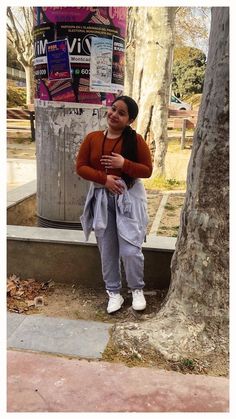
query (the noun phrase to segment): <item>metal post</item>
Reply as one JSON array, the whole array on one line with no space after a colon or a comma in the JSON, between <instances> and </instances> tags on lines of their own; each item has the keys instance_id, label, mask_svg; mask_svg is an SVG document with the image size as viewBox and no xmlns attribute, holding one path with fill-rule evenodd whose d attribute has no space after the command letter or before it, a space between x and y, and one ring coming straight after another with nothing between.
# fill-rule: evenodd
<instances>
[{"instance_id":1,"label":"metal post","mask_svg":"<svg viewBox=\"0 0 236 419\"><path fill-rule=\"evenodd\" d=\"M32 141L35 141L35 127L34 123L35 117L35 112L33 111L29 111L30 120L31 130L31 137Z\"/></svg>"},{"instance_id":2,"label":"metal post","mask_svg":"<svg viewBox=\"0 0 236 419\"><path fill-rule=\"evenodd\" d=\"M183 118L182 127L181 143L181 150L183 150L185 146L185 139L186 129L186 125L187 119L185 118Z\"/></svg>"}]
</instances>

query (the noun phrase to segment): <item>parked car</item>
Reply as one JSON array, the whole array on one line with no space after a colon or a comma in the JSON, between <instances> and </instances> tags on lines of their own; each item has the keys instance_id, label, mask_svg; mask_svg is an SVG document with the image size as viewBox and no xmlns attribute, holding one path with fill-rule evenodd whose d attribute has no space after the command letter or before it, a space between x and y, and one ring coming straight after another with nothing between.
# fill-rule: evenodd
<instances>
[{"instance_id":1,"label":"parked car","mask_svg":"<svg viewBox=\"0 0 236 419\"><path fill-rule=\"evenodd\" d=\"M175 109L182 110L191 110L191 105L187 103L182 101L178 98L172 94L171 99L170 107Z\"/></svg>"}]
</instances>

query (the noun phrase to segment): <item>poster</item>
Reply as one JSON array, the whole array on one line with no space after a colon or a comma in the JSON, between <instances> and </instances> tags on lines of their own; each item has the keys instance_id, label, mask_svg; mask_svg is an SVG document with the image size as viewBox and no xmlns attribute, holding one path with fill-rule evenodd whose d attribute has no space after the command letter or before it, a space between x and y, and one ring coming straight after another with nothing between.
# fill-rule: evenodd
<instances>
[{"instance_id":1,"label":"poster","mask_svg":"<svg viewBox=\"0 0 236 419\"><path fill-rule=\"evenodd\" d=\"M48 42L54 41L54 25L51 23L45 23L38 26L34 27L34 58L33 62L34 68L34 75L36 80L44 79L48 77L47 66L46 46Z\"/></svg>"},{"instance_id":2,"label":"poster","mask_svg":"<svg viewBox=\"0 0 236 419\"><path fill-rule=\"evenodd\" d=\"M83 25L86 24L98 24L106 26L110 26L118 29L121 36L123 39L125 37L126 25L126 19L127 7L35 7L35 26L50 22L55 25L60 22L75 22Z\"/></svg>"},{"instance_id":3,"label":"poster","mask_svg":"<svg viewBox=\"0 0 236 419\"><path fill-rule=\"evenodd\" d=\"M91 48L92 38L102 38L107 39L115 45L114 41L115 37L124 40L126 24L126 7L35 7L35 18L34 39L35 49L34 70L36 82L36 98L44 100L71 102L109 106L115 98L120 87L121 92L123 88L121 72L119 78L114 66L110 68L111 73L110 88L96 91L90 88L90 68ZM72 80L49 80L47 66L46 43L67 38ZM112 57L117 61L117 51L112 51Z\"/></svg>"},{"instance_id":4,"label":"poster","mask_svg":"<svg viewBox=\"0 0 236 419\"><path fill-rule=\"evenodd\" d=\"M70 59L69 56L67 40L60 40L48 42L46 46L47 61L48 71L48 80L55 80L70 79L71 77Z\"/></svg>"},{"instance_id":5,"label":"poster","mask_svg":"<svg viewBox=\"0 0 236 419\"><path fill-rule=\"evenodd\" d=\"M103 38L93 37L91 44L91 50L90 73L90 91L111 92L115 91L111 87L112 69L112 51L113 43L111 38Z\"/></svg>"},{"instance_id":6,"label":"poster","mask_svg":"<svg viewBox=\"0 0 236 419\"><path fill-rule=\"evenodd\" d=\"M113 39L113 47L112 68L112 77L111 82L114 89L122 90L124 83L124 72L125 48L125 44L124 39L120 38L121 37L114 36Z\"/></svg>"}]
</instances>

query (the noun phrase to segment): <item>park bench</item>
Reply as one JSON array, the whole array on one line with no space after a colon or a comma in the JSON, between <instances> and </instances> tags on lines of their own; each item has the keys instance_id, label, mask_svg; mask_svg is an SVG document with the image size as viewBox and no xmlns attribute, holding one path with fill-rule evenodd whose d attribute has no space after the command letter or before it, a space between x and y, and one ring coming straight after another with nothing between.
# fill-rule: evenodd
<instances>
[{"instance_id":1,"label":"park bench","mask_svg":"<svg viewBox=\"0 0 236 419\"><path fill-rule=\"evenodd\" d=\"M181 149L184 149L186 133L186 129L195 129L197 121L198 114L198 110L189 110L191 111L183 110L178 110L170 108L169 107L168 114L168 129L181 129Z\"/></svg>"},{"instance_id":2,"label":"park bench","mask_svg":"<svg viewBox=\"0 0 236 419\"><path fill-rule=\"evenodd\" d=\"M35 141L35 122L34 124L35 118L35 111L30 109L12 108L8 108L7 111L7 121L8 119L15 120L30 120L31 134L32 141Z\"/></svg>"}]
</instances>

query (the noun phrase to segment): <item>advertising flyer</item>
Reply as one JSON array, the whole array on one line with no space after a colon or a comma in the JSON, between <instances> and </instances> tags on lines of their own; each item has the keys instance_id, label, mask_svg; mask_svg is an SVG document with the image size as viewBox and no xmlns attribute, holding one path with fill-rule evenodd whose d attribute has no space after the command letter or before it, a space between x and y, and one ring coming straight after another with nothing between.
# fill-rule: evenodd
<instances>
[{"instance_id":1,"label":"advertising flyer","mask_svg":"<svg viewBox=\"0 0 236 419\"><path fill-rule=\"evenodd\" d=\"M56 80L69 79L71 78L70 57L69 59L68 44L66 39L64 40L60 40L48 42L46 46L47 61L48 71L48 80Z\"/></svg>"},{"instance_id":2,"label":"advertising flyer","mask_svg":"<svg viewBox=\"0 0 236 419\"><path fill-rule=\"evenodd\" d=\"M112 68L112 77L111 82L114 89L116 88L119 90L123 88L124 82L124 71L125 49L125 44L124 39L114 36L113 39L113 47Z\"/></svg>"},{"instance_id":3,"label":"advertising flyer","mask_svg":"<svg viewBox=\"0 0 236 419\"><path fill-rule=\"evenodd\" d=\"M90 91L113 92L111 84L112 72L112 48L113 44L112 39L106 38L102 38L92 37L91 50L90 73Z\"/></svg>"}]
</instances>

